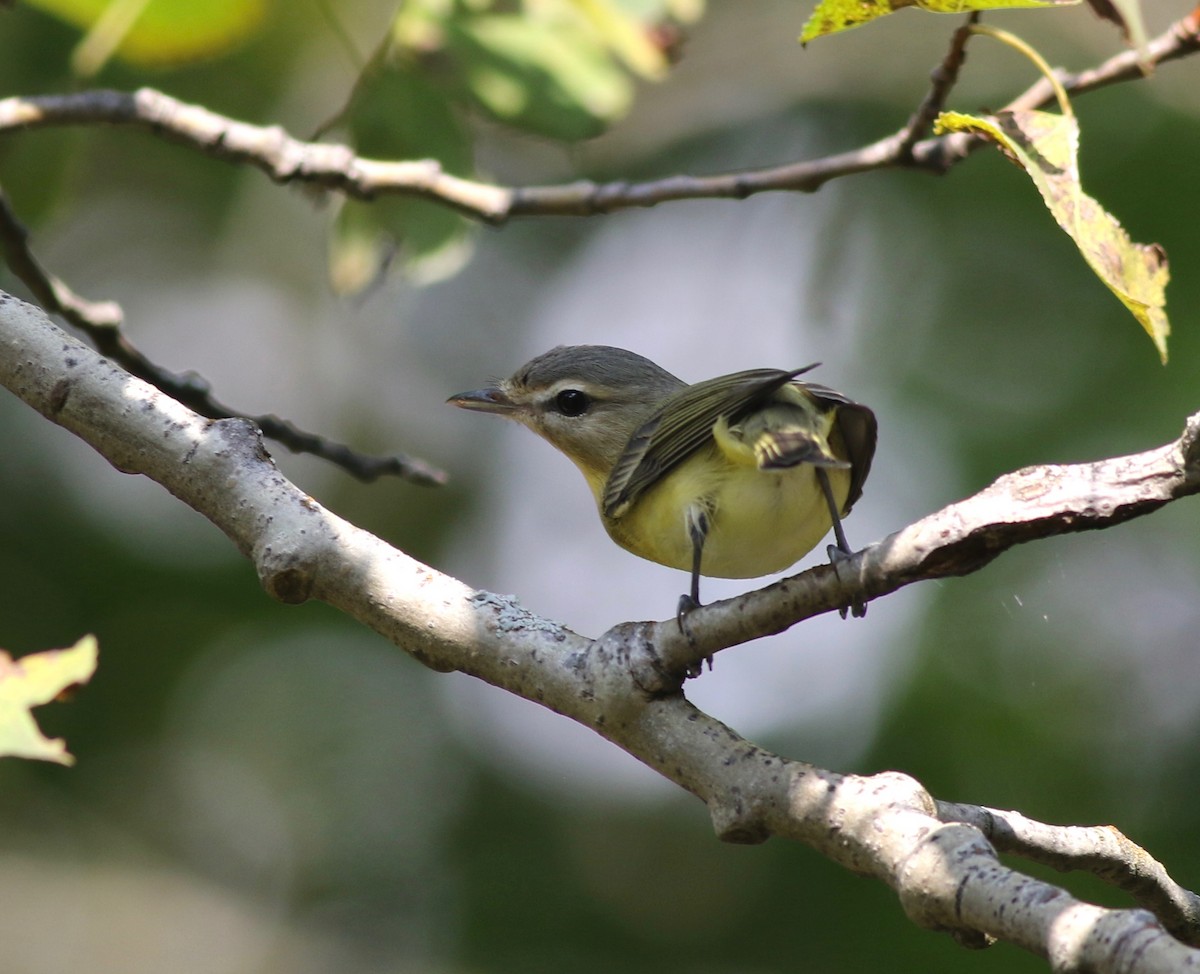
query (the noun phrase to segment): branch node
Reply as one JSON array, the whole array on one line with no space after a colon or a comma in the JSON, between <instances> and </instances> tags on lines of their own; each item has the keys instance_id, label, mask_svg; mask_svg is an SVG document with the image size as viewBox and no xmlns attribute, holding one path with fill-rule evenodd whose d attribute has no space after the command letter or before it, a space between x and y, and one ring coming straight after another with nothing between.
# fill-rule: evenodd
<instances>
[{"instance_id":1,"label":"branch node","mask_svg":"<svg viewBox=\"0 0 1200 974\"><path fill-rule=\"evenodd\" d=\"M756 810L751 802L747 800L739 788L734 788L723 795L721 801L709 805L710 815L716 835L720 841L733 844L748 845L762 844L770 837L771 831Z\"/></svg>"},{"instance_id":2,"label":"branch node","mask_svg":"<svg viewBox=\"0 0 1200 974\"><path fill-rule=\"evenodd\" d=\"M960 943L978 948L987 946L987 934L974 928L963 914L962 907L968 885L977 882L986 884L995 872L1003 870L995 851L977 828L955 823L931 829L896 871L896 887L905 912L913 922L928 929L952 931Z\"/></svg>"},{"instance_id":3,"label":"branch node","mask_svg":"<svg viewBox=\"0 0 1200 974\"><path fill-rule=\"evenodd\" d=\"M611 643L615 648L617 657L623 662L635 687L648 699L656 699L679 693L683 687L684 676L667 665L661 653L655 635L659 627L655 623L621 623L606 632L593 643L594 651L599 652Z\"/></svg>"},{"instance_id":4,"label":"branch node","mask_svg":"<svg viewBox=\"0 0 1200 974\"><path fill-rule=\"evenodd\" d=\"M51 391L49 398L50 418L55 419L65 407L71 392L71 379L63 378L56 382Z\"/></svg>"},{"instance_id":5,"label":"branch node","mask_svg":"<svg viewBox=\"0 0 1200 974\"><path fill-rule=\"evenodd\" d=\"M280 570L274 570L264 575L260 575L260 581L269 595L284 604L293 605L303 603L311 597L314 579L308 571L298 565Z\"/></svg>"},{"instance_id":6,"label":"branch node","mask_svg":"<svg viewBox=\"0 0 1200 974\"><path fill-rule=\"evenodd\" d=\"M274 466L274 461L264 446L262 432L254 422L245 417L223 417L212 421L212 429L220 435L223 441L229 445L228 453L249 458L256 463L265 461Z\"/></svg>"},{"instance_id":7,"label":"branch node","mask_svg":"<svg viewBox=\"0 0 1200 974\"><path fill-rule=\"evenodd\" d=\"M997 942L995 937L977 930L963 929L957 929L950 932L951 937L961 946L967 949L979 950L988 948Z\"/></svg>"},{"instance_id":8,"label":"branch node","mask_svg":"<svg viewBox=\"0 0 1200 974\"><path fill-rule=\"evenodd\" d=\"M1179 445L1184 467L1193 472L1200 468L1200 412L1188 417Z\"/></svg>"},{"instance_id":9,"label":"branch node","mask_svg":"<svg viewBox=\"0 0 1200 974\"><path fill-rule=\"evenodd\" d=\"M966 46L971 34L971 28L979 21L979 11L973 11L966 22L953 33L949 49L943 59L930 73L930 89L901 132L894 151L897 162L903 165L913 165L913 149L918 139L924 135L942 109L957 79L966 58Z\"/></svg>"}]
</instances>

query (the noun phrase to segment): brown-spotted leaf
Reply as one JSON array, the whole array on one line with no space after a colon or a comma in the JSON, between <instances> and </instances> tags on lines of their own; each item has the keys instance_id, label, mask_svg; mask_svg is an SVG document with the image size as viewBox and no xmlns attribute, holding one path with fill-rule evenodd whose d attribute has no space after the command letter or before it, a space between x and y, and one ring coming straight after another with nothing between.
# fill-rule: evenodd
<instances>
[{"instance_id":1,"label":"brown-spotted leaf","mask_svg":"<svg viewBox=\"0 0 1200 974\"><path fill-rule=\"evenodd\" d=\"M806 43L818 37L858 26L906 7L917 7L931 12L958 14L979 10L1006 8L1054 7L1077 4L1081 0L821 0L802 30L801 43Z\"/></svg>"},{"instance_id":2,"label":"brown-spotted leaf","mask_svg":"<svg viewBox=\"0 0 1200 974\"><path fill-rule=\"evenodd\" d=\"M0 651L0 756L13 756L52 761L67 765L74 761L61 739L48 739L40 731L30 712L31 708L50 702L72 686L88 682L95 669L97 658L97 640L89 635L70 648L35 653L14 661L8 653Z\"/></svg>"},{"instance_id":3,"label":"brown-spotted leaf","mask_svg":"<svg viewBox=\"0 0 1200 974\"><path fill-rule=\"evenodd\" d=\"M1077 157L1080 128L1073 117L1038 111L1021 111L981 117L951 112L943 113L934 125L937 132L968 131L994 142L1030 176L1057 222L1072 237L1090 267L1134 315L1152 339L1164 363L1167 359L1167 338L1171 329L1165 312L1165 290L1169 277L1168 259L1160 245L1134 243L1117 220L1081 189Z\"/></svg>"}]
</instances>

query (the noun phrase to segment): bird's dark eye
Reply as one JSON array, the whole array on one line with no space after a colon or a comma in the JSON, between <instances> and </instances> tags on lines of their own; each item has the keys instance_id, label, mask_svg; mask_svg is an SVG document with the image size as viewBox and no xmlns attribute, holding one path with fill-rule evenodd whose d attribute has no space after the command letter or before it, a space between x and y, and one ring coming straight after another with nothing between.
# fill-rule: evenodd
<instances>
[{"instance_id":1,"label":"bird's dark eye","mask_svg":"<svg viewBox=\"0 0 1200 974\"><path fill-rule=\"evenodd\" d=\"M591 399L587 394L577 389L567 389L558 393L554 401L556 410L563 415L569 417L577 417L587 411L591 404Z\"/></svg>"}]
</instances>

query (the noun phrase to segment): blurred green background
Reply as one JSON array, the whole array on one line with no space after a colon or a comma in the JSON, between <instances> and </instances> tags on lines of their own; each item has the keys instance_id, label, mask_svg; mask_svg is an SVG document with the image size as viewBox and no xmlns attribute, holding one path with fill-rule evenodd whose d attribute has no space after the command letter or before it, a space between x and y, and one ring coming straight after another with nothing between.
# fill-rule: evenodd
<instances>
[{"instance_id":1,"label":"blurred green background","mask_svg":"<svg viewBox=\"0 0 1200 974\"><path fill-rule=\"evenodd\" d=\"M945 178L895 171L844 179L813 195L680 203L586 220L532 219L485 230L397 201L354 213L134 130L80 128L7 135L0 142L0 183L32 228L41 258L85 296L121 301L131 339L160 364L205 375L221 400L250 412L272 412L368 451L409 450L450 471L448 488L361 484L317 461L273 450L286 474L329 507L432 565L593 635L623 619L669 617L685 579L611 546L572 467L526 432L444 406L446 396L504 374L552 344L589 341L634 347L688 380L741 368L823 362L818 378L877 408L882 434L872 479L846 527L855 546L875 540L1023 465L1139 452L1175 437L1200 400L1196 366L1200 62L1193 57L1140 82L1078 99L1084 184L1140 240L1162 242L1173 261L1171 365L1086 267L1020 171L982 152ZM0 969L9 974L61 972L704 971L1028 971L1045 965L1005 945L971 956L945 936L914 929L890 892L785 841L746 849L717 843L701 806L586 730L464 677L433 674L326 607L274 605L224 537L152 483L123 475L9 395L0 398L0 644L16 655L99 635L100 671L72 702L37 711L46 732L67 737L76 768L0 762ZM1191 804L1200 784L1200 533L1193 501L1115 529L1018 548L973 577L914 587L874 604L865 621L820 620L722 655L688 695L739 731L783 753L849 772L908 771L945 799L1012 808L1051 822L1115 824L1155 854L1186 887L1200 887L1200 838ZM713 0L661 84L597 63L597 113L523 116L516 132L482 98L480 31L435 43L408 23L413 60L360 97L345 126L366 153L442 153L450 167L514 185L721 171L851 149L899 127L920 97L957 21L910 12L801 50L794 40L809 10L782 0ZM148 84L246 120L308 136L347 103L358 72L352 52L375 50L394 10L388 3L354 0L333 7L273 4L233 49L193 65L153 66L110 59L90 81L69 74L79 32L28 5L0 11L0 96ZM1077 9L995 15L1057 63L1080 68L1119 50L1117 32ZM977 39L953 108L997 107L1034 79L1022 58ZM1077 876L1056 877L1078 894L1121 905L1123 897ZM1146 8L1152 34L1187 7L1159 0ZM392 273L373 279L387 231L400 234ZM620 115L607 134L567 145L551 137L562 124L589 136ZM745 584L708 582L705 597L737 593ZM26 294L0 267L0 287Z\"/></svg>"}]
</instances>

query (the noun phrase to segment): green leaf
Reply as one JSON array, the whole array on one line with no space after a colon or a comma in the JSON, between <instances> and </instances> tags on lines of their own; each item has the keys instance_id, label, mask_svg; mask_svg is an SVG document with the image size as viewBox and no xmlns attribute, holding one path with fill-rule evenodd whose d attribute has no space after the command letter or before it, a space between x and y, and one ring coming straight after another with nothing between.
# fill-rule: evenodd
<instances>
[{"instance_id":1,"label":"green leaf","mask_svg":"<svg viewBox=\"0 0 1200 974\"><path fill-rule=\"evenodd\" d=\"M387 159L436 158L448 172L466 176L473 172L473 156L470 136L444 91L428 79L418 66L396 59L370 67L359 80L345 117L356 150L362 155Z\"/></svg>"},{"instance_id":2,"label":"green leaf","mask_svg":"<svg viewBox=\"0 0 1200 974\"><path fill-rule=\"evenodd\" d=\"M628 110L633 94L631 79L610 57L604 42L583 24L567 21L555 22L512 14L493 14L454 19L445 24L445 49L459 68L466 92L479 107L501 122L545 136L565 140L577 140L597 136Z\"/></svg>"},{"instance_id":3,"label":"green leaf","mask_svg":"<svg viewBox=\"0 0 1200 974\"><path fill-rule=\"evenodd\" d=\"M822 0L804 26L800 39L804 44L818 37L852 28L907 7L917 7L931 12L957 14L978 10L1009 8L1055 7L1076 4L1081 0Z\"/></svg>"},{"instance_id":4,"label":"green leaf","mask_svg":"<svg viewBox=\"0 0 1200 974\"><path fill-rule=\"evenodd\" d=\"M698 19L704 11L704 0L538 0L501 4L485 0L411 0L400 6L392 24L391 39L397 52L422 66L428 75L455 92L459 98L505 124L559 140L578 140L598 135L627 112L633 96L633 81L628 72L653 81L665 76L679 37L678 26Z\"/></svg>"},{"instance_id":5,"label":"green leaf","mask_svg":"<svg viewBox=\"0 0 1200 974\"><path fill-rule=\"evenodd\" d=\"M329 240L329 279L334 292L343 295L362 293L380 282L394 261L400 263L408 279L417 284L430 284L451 276L464 266L472 253L474 236L472 225L445 207L419 200L386 199L368 203L348 199L341 203L333 220Z\"/></svg>"},{"instance_id":6,"label":"green leaf","mask_svg":"<svg viewBox=\"0 0 1200 974\"><path fill-rule=\"evenodd\" d=\"M974 132L993 142L1030 176L1056 221L1072 238L1091 268L1135 316L1155 344L1164 364L1167 359L1167 339L1171 329L1165 312L1165 289L1170 275L1166 254L1158 244L1135 244L1117 220L1082 190L1077 160L1079 128L1073 117L1038 111L1019 111L981 117L951 112L941 114L935 124L935 132Z\"/></svg>"},{"instance_id":7,"label":"green leaf","mask_svg":"<svg viewBox=\"0 0 1200 974\"><path fill-rule=\"evenodd\" d=\"M97 643L94 636L86 636L71 648L31 654L16 661L6 652L0 651L0 756L12 756L52 761L67 765L75 762L61 739L47 739L41 732L30 713L30 708L50 702L70 687L87 682L94 672L97 660Z\"/></svg>"},{"instance_id":8,"label":"green leaf","mask_svg":"<svg viewBox=\"0 0 1200 974\"><path fill-rule=\"evenodd\" d=\"M423 284L440 279L459 269L469 254L474 231L468 222L450 209L420 199L392 197L367 203L348 199L337 209L329 240L329 270L332 287L340 294L357 294L379 281L394 259L399 259L410 278ZM416 66L397 59L376 64L362 76L346 115L352 143L362 156L389 159L434 159L449 173L468 177L474 173L470 138L445 93L422 76Z\"/></svg>"},{"instance_id":9,"label":"green leaf","mask_svg":"<svg viewBox=\"0 0 1200 974\"><path fill-rule=\"evenodd\" d=\"M225 53L251 35L263 20L268 0L26 0L30 4L88 33L73 55L73 67L78 74L93 75L114 55L131 64L142 67L172 65L215 57Z\"/></svg>"},{"instance_id":10,"label":"green leaf","mask_svg":"<svg viewBox=\"0 0 1200 974\"><path fill-rule=\"evenodd\" d=\"M662 49L654 44L642 18L633 15L619 3L612 0L569 0L607 47L622 60L629 69L647 79L657 80L664 76L668 67L667 59Z\"/></svg>"}]
</instances>

